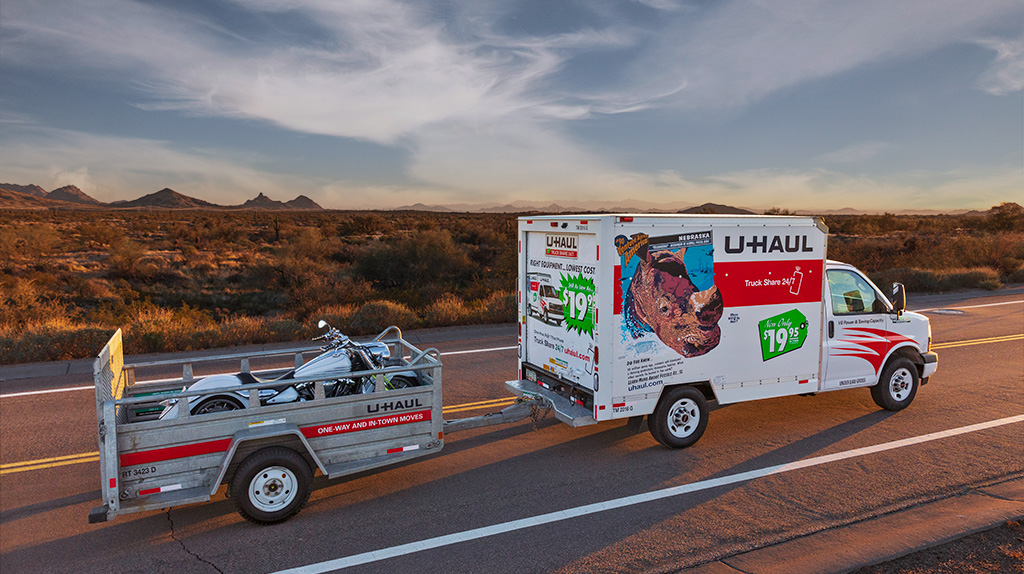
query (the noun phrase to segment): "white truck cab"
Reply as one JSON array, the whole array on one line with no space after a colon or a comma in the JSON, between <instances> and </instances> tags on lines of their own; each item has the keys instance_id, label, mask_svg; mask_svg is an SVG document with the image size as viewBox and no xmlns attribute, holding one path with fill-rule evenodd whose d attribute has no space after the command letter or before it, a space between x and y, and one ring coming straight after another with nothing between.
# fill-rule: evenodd
<instances>
[{"instance_id":1,"label":"white truck cab","mask_svg":"<svg viewBox=\"0 0 1024 574\"><path fill-rule=\"evenodd\" d=\"M862 273L851 265L826 260L827 229L820 218L791 216L646 215L529 215L519 219L519 378L505 384L515 395L547 398L559 420L577 426L627 417L637 429L646 415L652 435L668 447L683 448L698 441L708 420L709 406L867 386L879 407L892 410L904 409L936 369L938 357L930 351L931 332L927 317L906 311L903 285L894 285L891 301Z\"/></svg>"},{"instance_id":2,"label":"white truck cab","mask_svg":"<svg viewBox=\"0 0 1024 574\"><path fill-rule=\"evenodd\" d=\"M930 352L931 328L928 319L921 314L905 311L905 296L900 285L894 291L895 305L865 276L852 265L829 260L826 264L827 295L826 299L827 319L826 335L823 342L824 374L821 391L868 386L873 388L872 396L879 406L885 408L902 408L910 403L917 389L910 379L916 376L924 385L937 368L937 355Z\"/></svg>"}]
</instances>

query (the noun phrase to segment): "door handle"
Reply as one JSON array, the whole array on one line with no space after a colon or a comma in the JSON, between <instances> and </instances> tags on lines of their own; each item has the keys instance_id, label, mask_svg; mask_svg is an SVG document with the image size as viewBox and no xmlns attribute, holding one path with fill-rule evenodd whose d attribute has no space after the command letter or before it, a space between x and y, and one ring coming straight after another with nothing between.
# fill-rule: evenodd
<instances>
[{"instance_id":1,"label":"door handle","mask_svg":"<svg viewBox=\"0 0 1024 574\"><path fill-rule=\"evenodd\" d=\"M828 323L828 337L830 338L834 338L835 334L835 327L834 322L830 320Z\"/></svg>"}]
</instances>

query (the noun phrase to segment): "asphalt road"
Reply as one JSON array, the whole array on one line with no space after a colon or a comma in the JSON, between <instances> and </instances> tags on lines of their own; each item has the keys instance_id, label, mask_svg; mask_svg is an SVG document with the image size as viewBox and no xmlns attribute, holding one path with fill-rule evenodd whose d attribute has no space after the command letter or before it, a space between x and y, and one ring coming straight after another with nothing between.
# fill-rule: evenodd
<instances>
[{"instance_id":1,"label":"asphalt road","mask_svg":"<svg viewBox=\"0 0 1024 574\"><path fill-rule=\"evenodd\" d=\"M350 572L662 572L675 570L950 495L976 485L1024 474L1024 422L875 448L850 457L850 451L1024 414L1024 338L995 339L1024 333L1024 303L1000 304L1024 299L1020 294L918 300L916 307L962 308L929 312L939 356L939 370L909 408L896 414L877 409L866 388L744 403L713 411L706 433L697 445L681 452L662 448L646 433L633 435L618 421L574 429L554 421L526 422L448 435L444 452L399 466L336 481L315 478L315 490L306 508L291 521L271 527L257 527L243 520L220 494L209 503L125 516L104 524L87 524L89 508L100 505L98 464L85 455L96 451L95 412L91 390L21 395L34 389L90 386L90 375L4 384L0 405L0 572L271 572L304 566L309 573L339 564L332 561L427 540L432 547L351 567ZM507 396L502 383L517 370L514 349L445 355L445 409ZM433 337L441 352L504 348L516 344L512 330L466 330ZM590 505L640 495L599 511ZM772 467L808 460L817 462L802 468ZM460 410L452 417L480 414L484 411ZM493 535L474 530L498 525Z\"/></svg>"}]
</instances>

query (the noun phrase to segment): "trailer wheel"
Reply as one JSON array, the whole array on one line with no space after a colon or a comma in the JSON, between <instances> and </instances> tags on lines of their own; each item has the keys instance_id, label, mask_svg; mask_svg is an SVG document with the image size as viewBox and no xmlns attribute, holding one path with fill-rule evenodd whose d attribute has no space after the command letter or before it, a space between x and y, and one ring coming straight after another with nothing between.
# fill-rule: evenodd
<instances>
[{"instance_id":1,"label":"trailer wheel","mask_svg":"<svg viewBox=\"0 0 1024 574\"><path fill-rule=\"evenodd\" d=\"M298 513L308 500L311 488L312 472L305 459L292 449L274 446L262 449L248 456L239 466L231 482L231 491L237 511L246 519L256 524L265 525L283 521Z\"/></svg>"},{"instance_id":2,"label":"trailer wheel","mask_svg":"<svg viewBox=\"0 0 1024 574\"><path fill-rule=\"evenodd\" d=\"M685 448L693 445L700 439L706 427L708 419L708 407L706 399L699 390L691 386L673 387L663 395L654 412L649 418L649 426L652 436L662 444L671 448Z\"/></svg>"},{"instance_id":3,"label":"trailer wheel","mask_svg":"<svg viewBox=\"0 0 1024 574\"><path fill-rule=\"evenodd\" d=\"M222 395L208 398L201 401L190 413L194 415L224 412L243 409L244 405L238 400L229 396Z\"/></svg>"},{"instance_id":4,"label":"trailer wheel","mask_svg":"<svg viewBox=\"0 0 1024 574\"><path fill-rule=\"evenodd\" d=\"M919 376L916 366L907 357L893 357L886 365L878 381L871 389L871 394L874 401L879 407L891 411L898 411L903 409L911 403L916 395L919 384Z\"/></svg>"}]
</instances>

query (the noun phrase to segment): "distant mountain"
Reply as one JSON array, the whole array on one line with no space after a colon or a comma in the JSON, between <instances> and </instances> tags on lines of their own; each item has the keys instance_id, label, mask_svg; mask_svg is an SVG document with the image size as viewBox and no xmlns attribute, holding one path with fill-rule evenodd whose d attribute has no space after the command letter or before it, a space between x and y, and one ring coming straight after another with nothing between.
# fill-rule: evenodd
<instances>
[{"instance_id":1,"label":"distant mountain","mask_svg":"<svg viewBox=\"0 0 1024 574\"><path fill-rule=\"evenodd\" d=\"M742 215L752 215L756 212L740 208L724 205L712 203L705 203L705 204L686 209L679 212L685 214L719 214Z\"/></svg>"},{"instance_id":2,"label":"distant mountain","mask_svg":"<svg viewBox=\"0 0 1024 574\"><path fill-rule=\"evenodd\" d=\"M285 203L285 205L289 206L294 209L309 210L324 210L321 206L311 199L304 195L300 195L292 200Z\"/></svg>"},{"instance_id":3,"label":"distant mountain","mask_svg":"<svg viewBox=\"0 0 1024 574\"><path fill-rule=\"evenodd\" d=\"M80 189L73 185L68 185L49 192L45 197L48 199L64 201L88 205L102 205L102 203L81 191Z\"/></svg>"},{"instance_id":4,"label":"distant mountain","mask_svg":"<svg viewBox=\"0 0 1024 574\"><path fill-rule=\"evenodd\" d=\"M242 209L257 209L280 210L285 210L291 208L283 202L271 199L260 192L256 198L246 201L239 207Z\"/></svg>"},{"instance_id":5,"label":"distant mountain","mask_svg":"<svg viewBox=\"0 0 1024 574\"><path fill-rule=\"evenodd\" d=\"M0 187L0 208L11 209L44 209L57 208L80 207L80 206L72 203L40 197L34 195Z\"/></svg>"},{"instance_id":6,"label":"distant mountain","mask_svg":"<svg viewBox=\"0 0 1024 574\"><path fill-rule=\"evenodd\" d=\"M453 209L449 207L441 205L426 205L422 203L417 203L413 205L394 208L394 211L416 211L439 212L453 212Z\"/></svg>"},{"instance_id":7,"label":"distant mountain","mask_svg":"<svg viewBox=\"0 0 1024 574\"><path fill-rule=\"evenodd\" d=\"M109 206L119 208L153 208L176 209L223 209L223 207L206 201L184 195L168 188L164 189L131 201L122 201L112 202Z\"/></svg>"},{"instance_id":8,"label":"distant mountain","mask_svg":"<svg viewBox=\"0 0 1024 574\"><path fill-rule=\"evenodd\" d=\"M32 184L26 186L22 185L6 183L0 183L0 189L8 190L43 198L46 197L47 193L42 187Z\"/></svg>"}]
</instances>

